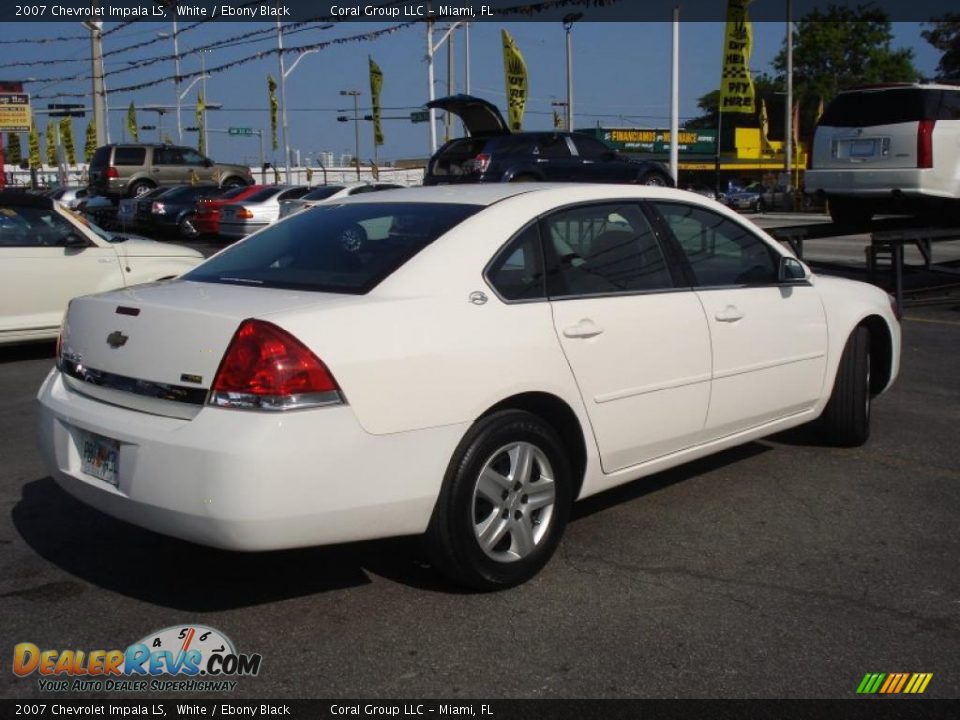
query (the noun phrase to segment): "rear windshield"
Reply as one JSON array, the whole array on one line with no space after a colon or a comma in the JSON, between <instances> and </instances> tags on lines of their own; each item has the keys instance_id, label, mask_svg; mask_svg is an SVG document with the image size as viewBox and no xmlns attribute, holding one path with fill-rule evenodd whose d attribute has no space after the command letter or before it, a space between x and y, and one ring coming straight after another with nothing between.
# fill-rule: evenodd
<instances>
[{"instance_id":1,"label":"rear windshield","mask_svg":"<svg viewBox=\"0 0 960 720\"><path fill-rule=\"evenodd\" d=\"M228 199L235 198L249 190L246 186L238 186L240 187L230 188L222 191L215 196L219 199Z\"/></svg>"},{"instance_id":2,"label":"rear windshield","mask_svg":"<svg viewBox=\"0 0 960 720\"><path fill-rule=\"evenodd\" d=\"M273 186L264 188L253 193L245 198L248 202L260 202L271 198L283 191L285 187L279 186Z\"/></svg>"},{"instance_id":3,"label":"rear windshield","mask_svg":"<svg viewBox=\"0 0 960 720\"><path fill-rule=\"evenodd\" d=\"M119 146L115 148L113 164L117 166L142 166L145 162L146 149L142 147L125 147Z\"/></svg>"},{"instance_id":4,"label":"rear windshield","mask_svg":"<svg viewBox=\"0 0 960 720\"><path fill-rule=\"evenodd\" d=\"M369 202L316 207L270 227L219 254L184 276L186 280L349 294L366 294L421 250L453 227L480 210L483 206L439 203L381 203Z\"/></svg>"},{"instance_id":5,"label":"rear windshield","mask_svg":"<svg viewBox=\"0 0 960 720\"><path fill-rule=\"evenodd\" d=\"M107 167L109 163L111 151L111 146L104 146L96 149L91 159L90 166L93 167Z\"/></svg>"},{"instance_id":6,"label":"rear windshield","mask_svg":"<svg viewBox=\"0 0 960 720\"><path fill-rule=\"evenodd\" d=\"M344 188L341 186L322 186L310 191L301 197L305 200L322 200L330 197L337 192Z\"/></svg>"},{"instance_id":7,"label":"rear windshield","mask_svg":"<svg viewBox=\"0 0 960 720\"><path fill-rule=\"evenodd\" d=\"M820 126L849 127L860 127L944 119L960 119L960 91L910 89L867 90L842 93L830 103L819 122Z\"/></svg>"}]
</instances>

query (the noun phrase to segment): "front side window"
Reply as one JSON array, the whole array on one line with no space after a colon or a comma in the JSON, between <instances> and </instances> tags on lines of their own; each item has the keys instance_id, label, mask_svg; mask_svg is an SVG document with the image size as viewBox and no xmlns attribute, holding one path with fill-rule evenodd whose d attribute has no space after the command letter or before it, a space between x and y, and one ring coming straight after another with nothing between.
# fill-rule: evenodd
<instances>
[{"instance_id":1,"label":"front side window","mask_svg":"<svg viewBox=\"0 0 960 720\"><path fill-rule=\"evenodd\" d=\"M252 236L240 244L230 247L186 275L185 279L193 281L364 295L408 261L421 250L459 223L483 208L475 205L436 203L371 203L319 206L308 213L299 213Z\"/></svg>"},{"instance_id":2,"label":"front side window","mask_svg":"<svg viewBox=\"0 0 960 720\"><path fill-rule=\"evenodd\" d=\"M587 135L579 134L573 134L573 139L577 148L580 157L592 160L601 160L611 156L613 150L601 141Z\"/></svg>"},{"instance_id":3,"label":"front side window","mask_svg":"<svg viewBox=\"0 0 960 720\"><path fill-rule=\"evenodd\" d=\"M565 136L557 134L539 136L537 141L536 150L539 156L545 158L567 158L571 157L570 149L567 143Z\"/></svg>"},{"instance_id":4,"label":"front side window","mask_svg":"<svg viewBox=\"0 0 960 720\"><path fill-rule=\"evenodd\" d=\"M195 166L205 166L206 162L206 158L198 152L191 149L187 148L182 150L182 160L184 164Z\"/></svg>"},{"instance_id":5,"label":"front side window","mask_svg":"<svg viewBox=\"0 0 960 720\"><path fill-rule=\"evenodd\" d=\"M487 279L504 300L522 300L545 298L544 275L538 227L535 223L525 229L499 253L491 264L487 273Z\"/></svg>"},{"instance_id":6,"label":"front side window","mask_svg":"<svg viewBox=\"0 0 960 720\"><path fill-rule=\"evenodd\" d=\"M550 295L555 296L569 296L642 291L665 289L673 286L671 275L657 238L638 204L629 202L582 206L555 213L544 220L544 235L549 251L554 254Z\"/></svg>"},{"instance_id":7,"label":"front side window","mask_svg":"<svg viewBox=\"0 0 960 720\"><path fill-rule=\"evenodd\" d=\"M693 272L695 285L699 287L732 286L775 283L777 279L777 255L769 245L738 223L711 211L696 206L680 203L654 202L675 237Z\"/></svg>"},{"instance_id":8,"label":"front side window","mask_svg":"<svg viewBox=\"0 0 960 720\"><path fill-rule=\"evenodd\" d=\"M184 164L182 151L178 148L167 146L156 148L154 152L154 164L159 165L180 165Z\"/></svg>"}]
</instances>

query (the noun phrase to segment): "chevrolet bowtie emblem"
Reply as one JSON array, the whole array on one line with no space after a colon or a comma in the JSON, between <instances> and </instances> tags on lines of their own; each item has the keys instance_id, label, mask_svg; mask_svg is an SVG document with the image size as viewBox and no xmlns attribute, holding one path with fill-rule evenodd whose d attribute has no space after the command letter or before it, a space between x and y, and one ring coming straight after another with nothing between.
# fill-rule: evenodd
<instances>
[{"instance_id":1,"label":"chevrolet bowtie emblem","mask_svg":"<svg viewBox=\"0 0 960 720\"><path fill-rule=\"evenodd\" d=\"M128 336L124 335L121 331L114 331L107 336L106 342L114 349L121 347L127 342Z\"/></svg>"}]
</instances>

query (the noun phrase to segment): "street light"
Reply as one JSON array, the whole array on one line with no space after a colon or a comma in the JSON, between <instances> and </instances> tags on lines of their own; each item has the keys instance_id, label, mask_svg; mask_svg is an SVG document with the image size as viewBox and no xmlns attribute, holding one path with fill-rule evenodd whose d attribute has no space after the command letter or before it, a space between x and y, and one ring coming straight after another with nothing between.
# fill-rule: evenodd
<instances>
[{"instance_id":1,"label":"street light","mask_svg":"<svg viewBox=\"0 0 960 720\"><path fill-rule=\"evenodd\" d=\"M175 72L174 78L176 101L176 114L177 142L182 144L181 104L181 100L182 96L180 90L181 75L180 64L180 57L178 47L178 32L176 19L172 23L172 35L174 50ZM170 33L160 31L156 35L162 38L171 37Z\"/></svg>"},{"instance_id":2,"label":"street light","mask_svg":"<svg viewBox=\"0 0 960 720\"><path fill-rule=\"evenodd\" d=\"M342 90L338 93L342 96L348 96L353 97L354 105L354 110L353 119L355 127L355 155L357 179L360 180L360 161L359 108L358 104L359 102L360 91L356 90Z\"/></svg>"},{"instance_id":3,"label":"street light","mask_svg":"<svg viewBox=\"0 0 960 720\"><path fill-rule=\"evenodd\" d=\"M102 48L102 21L85 21L81 24L91 32L92 93L93 117L96 133L96 144L100 146L107 144L108 132L105 108L105 93Z\"/></svg>"},{"instance_id":4,"label":"street light","mask_svg":"<svg viewBox=\"0 0 960 720\"><path fill-rule=\"evenodd\" d=\"M567 130L572 133L574 124L573 107L572 70L572 44L571 31L574 23L583 18L583 13L571 13L563 17L562 21L566 36L566 94Z\"/></svg>"}]
</instances>

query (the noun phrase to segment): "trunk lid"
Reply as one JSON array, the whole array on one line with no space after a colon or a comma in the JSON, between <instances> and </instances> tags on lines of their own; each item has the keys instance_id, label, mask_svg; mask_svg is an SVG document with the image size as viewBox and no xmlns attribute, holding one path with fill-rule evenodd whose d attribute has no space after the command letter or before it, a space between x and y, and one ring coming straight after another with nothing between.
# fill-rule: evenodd
<instances>
[{"instance_id":1,"label":"trunk lid","mask_svg":"<svg viewBox=\"0 0 960 720\"><path fill-rule=\"evenodd\" d=\"M201 410L226 349L242 321L252 317L267 319L305 306L332 307L358 302L354 296L181 281L136 286L123 290L78 298L71 301L63 331L62 347L67 385L78 392L111 404L160 415L190 419Z\"/></svg>"},{"instance_id":2,"label":"trunk lid","mask_svg":"<svg viewBox=\"0 0 960 720\"><path fill-rule=\"evenodd\" d=\"M428 103L425 107L443 110L460 117L469 135L476 137L487 137L497 135L509 134L510 130L496 106L489 102L480 98L463 94L460 94L437 99Z\"/></svg>"}]
</instances>

